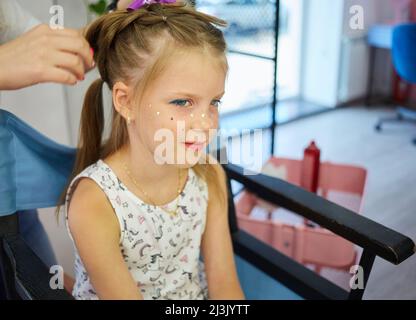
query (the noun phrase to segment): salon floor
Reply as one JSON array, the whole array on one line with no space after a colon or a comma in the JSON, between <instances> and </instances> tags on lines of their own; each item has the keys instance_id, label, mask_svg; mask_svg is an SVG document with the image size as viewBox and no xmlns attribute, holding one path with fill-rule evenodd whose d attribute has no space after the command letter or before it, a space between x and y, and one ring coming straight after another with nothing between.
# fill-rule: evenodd
<instances>
[{"instance_id":1,"label":"salon floor","mask_svg":"<svg viewBox=\"0 0 416 320\"><path fill-rule=\"evenodd\" d=\"M363 215L416 240L416 146L411 143L412 138L416 138L416 125L388 124L382 133L375 133L374 125L379 117L394 116L393 109L378 107L367 108L359 106L335 110L280 126L276 133L276 155L299 159L303 156L303 149L313 138L321 150L321 160L361 166L368 170L366 192L364 199ZM377 257L372 271L365 294L363 299L416 299L416 254L398 266L393 265ZM270 146L270 134L265 134L262 142L263 150L268 150Z\"/></svg>"}]
</instances>

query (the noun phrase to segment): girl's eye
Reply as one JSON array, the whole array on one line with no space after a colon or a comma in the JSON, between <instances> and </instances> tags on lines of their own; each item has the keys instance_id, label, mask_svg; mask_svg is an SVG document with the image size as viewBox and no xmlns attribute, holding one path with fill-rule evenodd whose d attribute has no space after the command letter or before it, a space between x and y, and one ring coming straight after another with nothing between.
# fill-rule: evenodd
<instances>
[{"instance_id":1,"label":"girl's eye","mask_svg":"<svg viewBox=\"0 0 416 320\"><path fill-rule=\"evenodd\" d=\"M222 103L222 101L220 100L213 100L213 105L218 108Z\"/></svg>"},{"instance_id":2,"label":"girl's eye","mask_svg":"<svg viewBox=\"0 0 416 320\"><path fill-rule=\"evenodd\" d=\"M190 100L180 99L176 99L178 100L174 100L169 103L173 104L177 106L183 107L187 107L186 104L188 102L192 105L191 101Z\"/></svg>"}]
</instances>

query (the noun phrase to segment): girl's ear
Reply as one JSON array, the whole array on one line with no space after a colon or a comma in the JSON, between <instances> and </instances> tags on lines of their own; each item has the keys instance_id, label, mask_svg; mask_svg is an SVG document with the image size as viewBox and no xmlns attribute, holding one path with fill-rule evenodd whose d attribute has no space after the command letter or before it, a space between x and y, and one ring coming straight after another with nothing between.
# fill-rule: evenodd
<instances>
[{"instance_id":1,"label":"girl's ear","mask_svg":"<svg viewBox=\"0 0 416 320\"><path fill-rule=\"evenodd\" d=\"M132 108L132 103L131 105L132 97L132 91L130 86L121 81L117 81L113 86L112 93L114 107L119 114L126 119L129 117L133 121L135 116Z\"/></svg>"}]
</instances>

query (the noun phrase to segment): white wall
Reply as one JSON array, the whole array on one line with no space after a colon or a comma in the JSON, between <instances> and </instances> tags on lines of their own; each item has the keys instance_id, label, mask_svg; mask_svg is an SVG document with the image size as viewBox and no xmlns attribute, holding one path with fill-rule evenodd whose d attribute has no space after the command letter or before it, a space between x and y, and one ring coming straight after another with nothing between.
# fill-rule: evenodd
<instances>
[{"instance_id":1,"label":"white wall","mask_svg":"<svg viewBox=\"0 0 416 320\"><path fill-rule=\"evenodd\" d=\"M366 40L369 26L380 23L384 23L392 19L393 15L390 0L305 0L304 44L302 67L303 72L301 90L304 99L325 106L333 107L341 103L364 97L366 93L369 67L369 50ZM376 68L374 80L374 92L388 95L391 90L391 66L389 52L377 51L376 62ZM349 23L351 16L349 8L354 5L361 5L364 10L364 30L354 30L350 28Z\"/></svg>"},{"instance_id":2,"label":"white wall","mask_svg":"<svg viewBox=\"0 0 416 320\"><path fill-rule=\"evenodd\" d=\"M376 3L372 0L344 0L343 30L341 44L340 70L338 84L337 103L342 103L356 99L362 98L366 95L369 69L369 48L367 44L367 34L369 29L377 20ZM364 15L364 29L355 29L351 28L350 23L351 17L350 8L357 5L362 6Z\"/></svg>"},{"instance_id":3,"label":"white wall","mask_svg":"<svg viewBox=\"0 0 416 320\"><path fill-rule=\"evenodd\" d=\"M296 96L300 93L300 86L301 64L302 49L304 0L282 0L281 5L285 7L288 12L290 12L290 17L288 20L287 32L279 34L278 53L278 62L277 67L278 77L279 95L280 99Z\"/></svg>"},{"instance_id":4,"label":"white wall","mask_svg":"<svg viewBox=\"0 0 416 320\"><path fill-rule=\"evenodd\" d=\"M305 100L326 106L335 106L337 102L337 90L341 48L340 44L342 33L343 9L343 0L307 0L304 2L305 8L303 59L302 91L302 95Z\"/></svg>"},{"instance_id":5,"label":"white wall","mask_svg":"<svg viewBox=\"0 0 416 320\"><path fill-rule=\"evenodd\" d=\"M16 91L2 91L0 103L3 109L9 110L44 134L61 143L68 143L70 134L67 121L65 119L67 118L64 97L63 86L55 84L43 84ZM29 0L20 0L19 3L34 15L41 21L49 21L49 9L52 4L52 0L43 0L34 2Z\"/></svg>"}]
</instances>

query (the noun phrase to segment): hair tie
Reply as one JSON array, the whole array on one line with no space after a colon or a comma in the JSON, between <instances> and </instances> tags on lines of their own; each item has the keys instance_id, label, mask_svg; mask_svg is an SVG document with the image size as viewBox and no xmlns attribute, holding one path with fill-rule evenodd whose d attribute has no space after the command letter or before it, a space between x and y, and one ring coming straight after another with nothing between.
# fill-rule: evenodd
<instances>
[{"instance_id":1,"label":"hair tie","mask_svg":"<svg viewBox=\"0 0 416 320\"><path fill-rule=\"evenodd\" d=\"M135 0L129 5L127 9L134 10L136 10L147 4L160 3L166 4L170 3L174 3L177 1L175 0ZM163 20L166 21L166 19Z\"/></svg>"}]
</instances>

